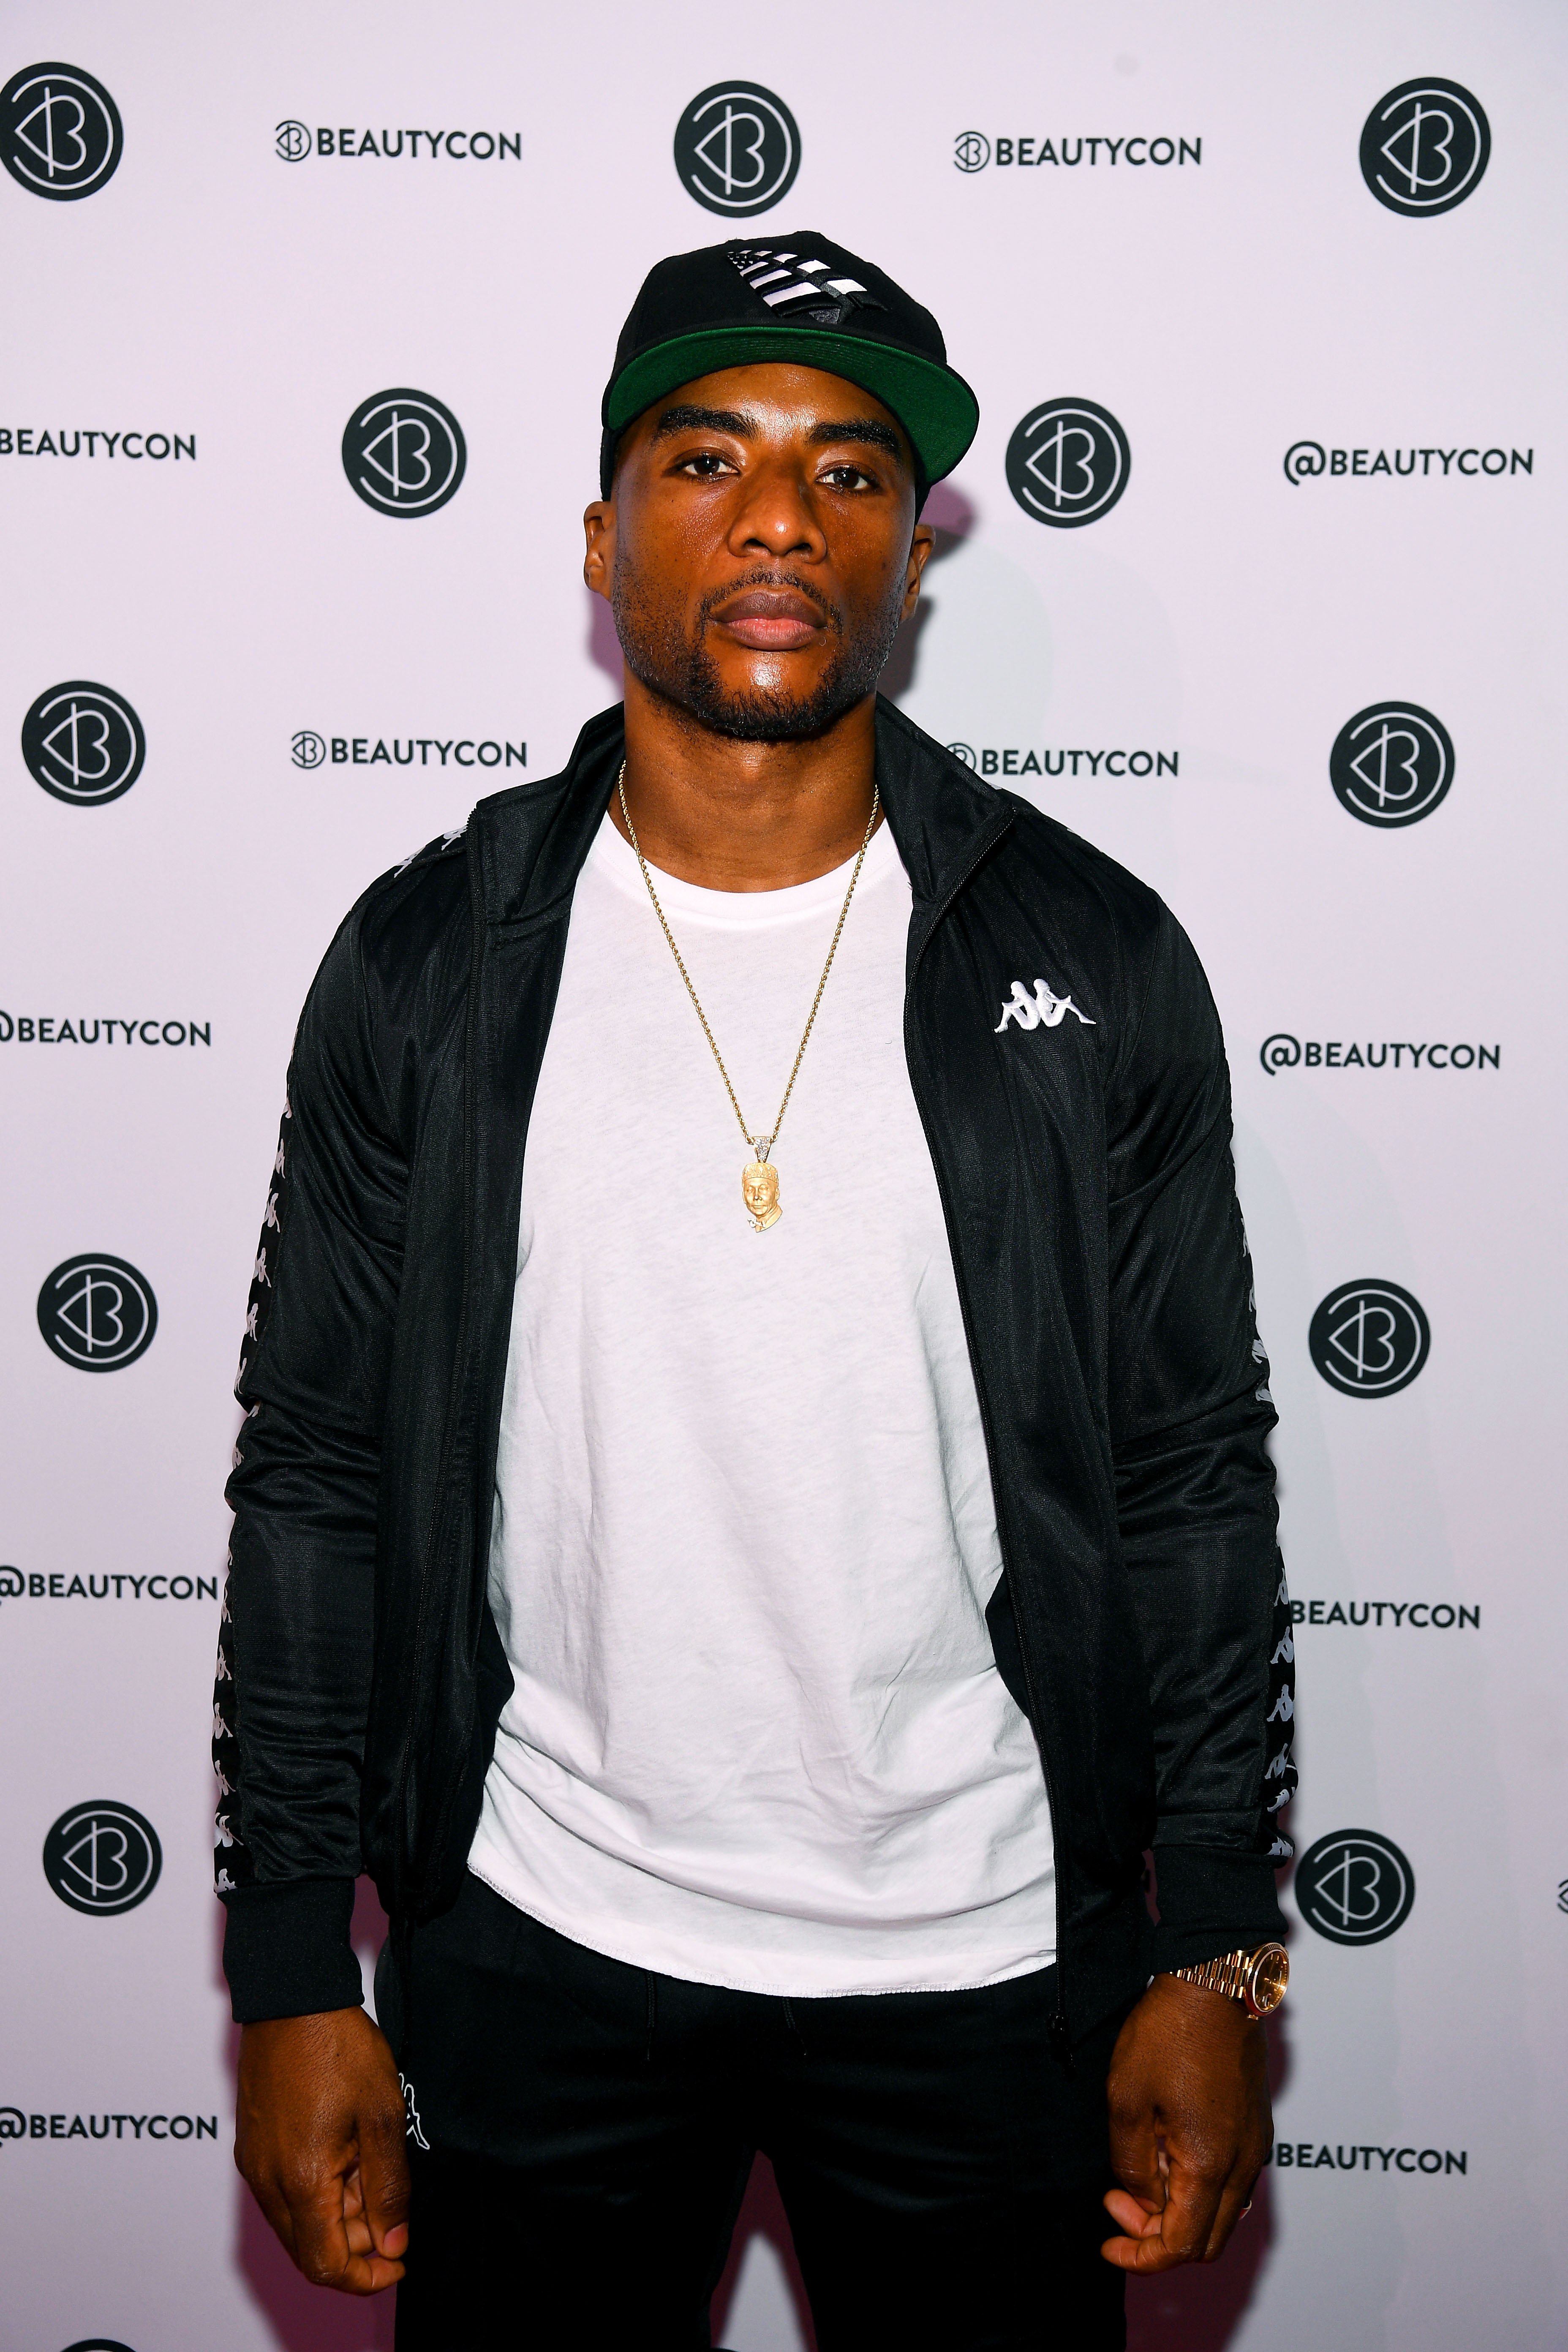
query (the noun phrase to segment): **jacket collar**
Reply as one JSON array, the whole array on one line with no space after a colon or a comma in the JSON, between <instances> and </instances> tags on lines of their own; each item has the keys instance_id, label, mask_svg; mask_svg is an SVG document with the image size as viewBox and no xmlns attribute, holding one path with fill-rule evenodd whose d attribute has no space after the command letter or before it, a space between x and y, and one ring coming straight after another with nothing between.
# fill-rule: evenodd
<instances>
[{"instance_id":1,"label":"jacket collar","mask_svg":"<svg viewBox=\"0 0 1568 2352\"><path fill-rule=\"evenodd\" d=\"M624 714L619 705L587 721L561 775L490 796L478 803L469 824L483 896L483 919L490 927L540 924L568 912L573 889L605 812L624 753ZM877 778L889 828L910 881L914 906L910 949L911 962L954 890L1014 820L1009 802L937 745L887 699L879 695L876 718Z\"/></svg>"}]
</instances>

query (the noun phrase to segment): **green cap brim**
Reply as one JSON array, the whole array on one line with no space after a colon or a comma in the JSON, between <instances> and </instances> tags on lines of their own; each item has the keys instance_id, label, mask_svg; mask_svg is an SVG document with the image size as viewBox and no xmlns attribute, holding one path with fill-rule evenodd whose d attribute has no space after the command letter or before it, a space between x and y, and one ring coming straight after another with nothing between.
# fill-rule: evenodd
<instances>
[{"instance_id":1,"label":"green cap brim","mask_svg":"<svg viewBox=\"0 0 1568 2352\"><path fill-rule=\"evenodd\" d=\"M892 344L824 329L783 326L715 327L678 337L637 354L616 379L606 399L605 424L617 434L651 404L676 388L709 373L750 362L793 362L837 374L869 392L897 416L910 437L928 483L941 479L957 466L973 442L980 422L977 398L966 382L951 369Z\"/></svg>"}]
</instances>

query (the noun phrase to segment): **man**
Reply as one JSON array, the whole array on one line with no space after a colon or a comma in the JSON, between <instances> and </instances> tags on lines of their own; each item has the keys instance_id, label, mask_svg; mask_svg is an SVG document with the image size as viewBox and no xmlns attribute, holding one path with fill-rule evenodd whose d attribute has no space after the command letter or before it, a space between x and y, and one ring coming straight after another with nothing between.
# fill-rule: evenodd
<instances>
[{"instance_id":1,"label":"man","mask_svg":"<svg viewBox=\"0 0 1568 2352\"><path fill-rule=\"evenodd\" d=\"M1270 2144L1261 2014L1280 1993L1278 1811L1290 1792L1290 1643L1265 1441L1273 1421L1233 1179L1219 1023L1191 947L1153 894L1058 825L965 772L874 692L933 542L920 507L972 440L978 412L931 318L879 271L815 235L679 256L653 270L624 330L605 402L602 497L586 509L587 584L612 603L626 663L626 706L587 725L563 776L502 793L367 892L330 949L301 1018L237 1393L245 1406L216 1709L226 1966L242 2036L237 2160L306 2275L361 2294L399 2280L399 2347L708 2345L709 2309L754 2149L773 2160L824 2348L1120 2345L1123 2274L1218 2255ZM393 1922L370 2024L347 1926L363 1867Z\"/></svg>"}]
</instances>

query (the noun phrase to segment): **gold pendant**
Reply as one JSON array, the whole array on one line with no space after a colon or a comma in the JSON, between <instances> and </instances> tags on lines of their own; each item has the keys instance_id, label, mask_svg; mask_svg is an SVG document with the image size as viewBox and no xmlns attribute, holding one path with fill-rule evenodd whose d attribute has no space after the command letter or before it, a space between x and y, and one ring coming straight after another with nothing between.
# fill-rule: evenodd
<instances>
[{"instance_id":1,"label":"gold pendant","mask_svg":"<svg viewBox=\"0 0 1568 2352\"><path fill-rule=\"evenodd\" d=\"M753 1232L762 1233L778 1222L782 1214L779 1200L779 1181L777 1169L766 1159L754 1158L743 1168L742 1180L744 1202L752 1220Z\"/></svg>"}]
</instances>

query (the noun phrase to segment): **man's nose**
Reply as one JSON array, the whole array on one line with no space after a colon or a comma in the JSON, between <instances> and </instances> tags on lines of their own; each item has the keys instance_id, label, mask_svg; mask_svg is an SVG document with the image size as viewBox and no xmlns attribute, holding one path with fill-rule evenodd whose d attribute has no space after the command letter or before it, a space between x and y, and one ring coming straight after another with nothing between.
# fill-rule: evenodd
<instances>
[{"instance_id":1,"label":"man's nose","mask_svg":"<svg viewBox=\"0 0 1568 2352\"><path fill-rule=\"evenodd\" d=\"M797 553L811 561L826 553L826 539L816 517L809 480L794 465L763 465L746 479L731 526L731 545L736 553L760 550L775 558Z\"/></svg>"}]
</instances>

